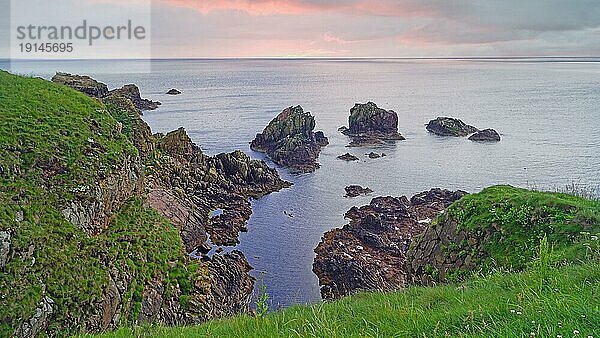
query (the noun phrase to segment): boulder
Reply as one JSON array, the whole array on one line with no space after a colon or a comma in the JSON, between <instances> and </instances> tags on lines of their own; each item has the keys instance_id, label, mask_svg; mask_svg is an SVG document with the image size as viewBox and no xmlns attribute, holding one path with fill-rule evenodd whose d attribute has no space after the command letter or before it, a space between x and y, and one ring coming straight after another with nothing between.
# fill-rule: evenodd
<instances>
[{"instance_id":1,"label":"boulder","mask_svg":"<svg viewBox=\"0 0 600 338\"><path fill-rule=\"evenodd\" d=\"M469 137L469 140L473 141L482 142L499 142L501 139L499 134L493 129L486 129L477 132Z\"/></svg>"},{"instance_id":2,"label":"boulder","mask_svg":"<svg viewBox=\"0 0 600 338\"><path fill-rule=\"evenodd\" d=\"M345 197L357 197L361 195L367 195L373 192L373 190L369 188L364 188L358 185L352 185L345 187L346 194Z\"/></svg>"},{"instance_id":3,"label":"boulder","mask_svg":"<svg viewBox=\"0 0 600 338\"><path fill-rule=\"evenodd\" d=\"M466 124L462 121L458 119L447 117L439 117L434 120L432 120L425 126L428 131L441 136L446 136L463 137L478 131L477 128Z\"/></svg>"},{"instance_id":4,"label":"boulder","mask_svg":"<svg viewBox=\"0 0 600 338\"><path fill-rule=\"evenodd\" d=\"M315 124L315 118L308 112L304 112L301 106L287 108L269 123L262 133L257 134L255 139L251 143L251 149L257 151L264 152L276 163L298 172L311 172L319 168L319 164L316 162L322 147L328 145L328 140L322 132L314 132Z\"/></svg>"},{"instance_id":5,"label":"boulder","mask_svg":"<svg viewBox=\"0 0 600 338\"><path fill-rule=\"evenodd\" d=\"M337 157L338 159L343 160L348 162L353 161L358 161L359 159L359 158L349 153L347 153L342 155L341 155Z\"/></svg>"},{"instance_id":6,"label":"boulder","mask_svg":"<svg viewBox=\"0 0 600 338\"><path fill-rule=\"evenodd\" d=\"M350 146L359 146L370 145L375 143L392 140L405 140L398 132L398 116L394 111L382 109L372 102L364 104L357 103L350 111L349 123L349 127L339 129L342 133L353 138L353 142Z\"/></svg>"},{"instance_id":7,"label":"boulder","mask_svg":"<svg viewBox=\"0 0 600 338\"><path fill-rule=\"evenodd\" d=\"M177 95L181 94L181 91L180 91L176 89L171 89L165 94L170 95Z\"/></svg>"}]
</instances>

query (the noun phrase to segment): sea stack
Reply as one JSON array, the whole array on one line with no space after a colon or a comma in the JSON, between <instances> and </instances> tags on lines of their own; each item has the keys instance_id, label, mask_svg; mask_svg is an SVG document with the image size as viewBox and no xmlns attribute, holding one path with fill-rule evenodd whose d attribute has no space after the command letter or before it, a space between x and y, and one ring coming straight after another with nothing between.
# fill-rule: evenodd
<instances>
[{"instance_id":1,"label":"sea stack","mask_svg":"<svg viewBox=\"0 0 600 338\"><path fill-rule=\"evenodd\" d=\"M351 137L353 142L348 146L365 146L383 144L387 141L402 140L406 139L398 132L398 115L392 110L387 110L379 108L374 102L369 102L365 104L358 103L350 110L349 123L348 128L340 128L343 134Z\"/></svg>"},{"instance_id":2,"label":"sea stack","mask_svg":"<svg viewBox=\"0 0 600 338\"><path fill-rule=\"evenodd\" d=\"M305 112L301 106L293 106L285 109L269 123L262 133L257 134L255 139L251 143L251 149L256 151L265 152L275 163L289 168L293 171L303 173L313 172L320 167L316 161L322 148L329 143L327 137L320 131L314 132L315 124L315 119L309 112Z\"/></svg>"}]
</instances>

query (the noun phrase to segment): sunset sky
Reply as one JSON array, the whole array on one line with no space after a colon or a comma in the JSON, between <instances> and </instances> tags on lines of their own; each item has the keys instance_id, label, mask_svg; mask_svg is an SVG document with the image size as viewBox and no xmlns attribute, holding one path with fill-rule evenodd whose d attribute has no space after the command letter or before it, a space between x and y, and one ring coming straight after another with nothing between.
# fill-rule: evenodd
<instances>
[{"instance_id":1,"label":"sunset sky","mask_svg":"<svg viewBox=\"0 0 600 338\"><path fill-rule=\"evenodd\" d=\"M152 15L153 57L441 57L466 56L600 56L600 0L594 0L376 0L186 0L153 0ZM141 0L78 0L79 6L137 6Z\"/></svg>"}]
</instances>

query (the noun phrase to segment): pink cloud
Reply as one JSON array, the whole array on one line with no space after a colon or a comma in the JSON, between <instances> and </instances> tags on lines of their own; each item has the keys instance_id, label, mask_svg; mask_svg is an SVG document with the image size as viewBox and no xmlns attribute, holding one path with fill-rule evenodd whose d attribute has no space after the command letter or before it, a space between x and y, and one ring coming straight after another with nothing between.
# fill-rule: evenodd
<instances>
[{"instance_id":1,"label":"pink cloud","mask_svg":"<svg viewBox=\"0 0 600 338\"><path fill-rule=\"evenodd\" d=\"M170 6L194 9L205 15L215 11L237 11L246 13L252 15L287 15L285 14L298 15L312 13L323 13L330 12L361 15L402 16L429 16L434 15L437 11L434 6L422 5L418 0L382 0L378 1L366 0L347 0L323 2L296 0L159 0Z\"/></svg>"}]
</instances>

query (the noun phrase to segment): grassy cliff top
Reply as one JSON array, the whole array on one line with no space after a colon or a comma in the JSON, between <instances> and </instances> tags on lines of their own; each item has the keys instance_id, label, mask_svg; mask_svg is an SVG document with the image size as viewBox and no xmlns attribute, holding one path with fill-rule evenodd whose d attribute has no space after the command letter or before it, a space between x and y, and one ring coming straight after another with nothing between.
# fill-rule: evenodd
<instances>
[{"instance_id":1,"label":"grassy cliff top","mask_svg":"<svg viewBox=\"0 0 600 338\"><path fill-rule=\"evenodd\" d=\"M113 116L118 115L125 118L121 112L70 88L41 79L16 76L0 70L0 233L2 237L2 254L7 254L0 270L0 336L11 336L26 321L37 313L44 298L52 300L46 333L62 336L85 330L108 282L110 269L132 272L132 282L123 298L124 304L132 304L130 312L120 318L120 322L125 323L137 317L144 284L159 274L169 283L188 287L197 274L197 266L185 266L186 254L177 229L154 210L143 207L142 199L133 195L113 214L107 229L97 236L91 236L65 219L61 210L70 200L96 197L92 188L90 195L82 194L83 190L96 186L112 173L119 177L124 161L137 162L138 153L122 126Z\"/></svg>"}]
</instances>

